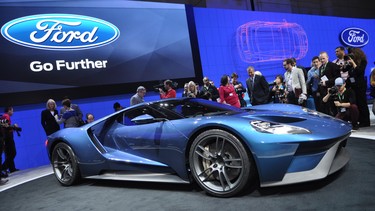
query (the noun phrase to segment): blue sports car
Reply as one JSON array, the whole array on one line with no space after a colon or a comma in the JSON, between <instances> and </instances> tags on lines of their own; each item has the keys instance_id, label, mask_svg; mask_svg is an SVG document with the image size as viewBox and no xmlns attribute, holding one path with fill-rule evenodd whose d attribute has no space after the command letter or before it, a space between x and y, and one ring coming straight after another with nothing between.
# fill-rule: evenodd
<instances>
[{"instance_id":1,"label":"blue sports car","mask_svg":"<svg viewBox=\"0 0 375 211\"><path fill-rule=\"evenodd\" d=\"M163 100L135 105L78 128L69 128L61 130L49 136L47 142L48 154L52 164L55 176L62 185L69 186L84 178L180 183L190 183L195 182L210 195L221 197L228 197L238 194L248 188L249 184L259 181L261 187L291 184L321 179L344 167L349 160L349 155L345 149L346 141L351 133L351 126L345 122L326 115L297 106L281 104L270 104L239 109L207 100L191 98Z\"/></svg>"}]
</instances>

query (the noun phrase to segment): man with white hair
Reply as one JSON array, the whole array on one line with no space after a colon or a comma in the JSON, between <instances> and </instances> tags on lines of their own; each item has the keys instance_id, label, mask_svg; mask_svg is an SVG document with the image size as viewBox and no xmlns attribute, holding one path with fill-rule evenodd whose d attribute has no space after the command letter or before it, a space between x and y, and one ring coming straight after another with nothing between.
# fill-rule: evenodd
<instances>
[{"instance_id":1,"label":"man with white hair","mask_svg":"<svg viewBox=\"0 0 375 211\"><path fill-rule=\"evenodd\" d=\"M130 104L131 106L134 105L144 102L144 97L146 93L146 91L145 87L141 86L140 85L137 89L137 93L132 96L130 100Z\"/></svg>"},{"instance_id":2,"label":"man with white hair","mask_svg":"<svg viewBox=\"0 0 375 211\"><path fill-rule=\"evenodd\" d=\"M319 69L319 77L320 81L319 88L319 95L322 99L327 94L328 90L329 87L330 89L333 85L334 87L334 82L336 78L340 77L340 71L339 66L334 63L330 62L329 59L327 52L322 51L319 55L319 58L321 62L321 65ZM321 100L321 105L317 107L321 109L317 111L319 111L329 115L334 116L336 115L336 111L335 107L332 103L323 105L323 103Z\"/></svg>"}]
</instances>

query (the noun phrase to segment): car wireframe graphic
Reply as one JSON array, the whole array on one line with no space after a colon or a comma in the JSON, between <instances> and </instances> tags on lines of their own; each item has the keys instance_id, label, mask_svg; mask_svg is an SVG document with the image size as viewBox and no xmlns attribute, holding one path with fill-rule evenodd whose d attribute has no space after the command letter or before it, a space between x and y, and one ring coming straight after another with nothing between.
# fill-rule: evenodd
<instances>
[{"instance_id":1,"label":"car wireframe graphic","mask_svg":"<svg viewBox=\"0 0 375 211\"><path fill-rule=\"evenodd\" d=\"M281 61L285 59L294 57L298 60L304 58L308 50L308 40L307 35L303 28L298 23L280 22L272 22L255 20L243 24L237 28L236 35L236 42L238 54L243 62L250 63L277 61Z\"/></svg>"},{"instance_id":2,"label":"car wireframe graphic","mask_svg":"<svg viewBox=\"0 0 375 211\"><path fill-rule=\"evenodd\" d=\"M174 183L196 183L210 195L218 197L229 197L237 195L248 189L249 185L256 183L263 187L285 185L322 179L344 167L351 158L345 147L347 139L351 133L351 126L346 122L300 106L284 104L271 104L255 106L240 109L208 100L192 98L174 98L139 104L126 108L78 128L68 128L60 130L49 136L46 142L47 151L57 180L64 186L69 186L78 182L83 178Z\"/></svg>"}]
</instances>

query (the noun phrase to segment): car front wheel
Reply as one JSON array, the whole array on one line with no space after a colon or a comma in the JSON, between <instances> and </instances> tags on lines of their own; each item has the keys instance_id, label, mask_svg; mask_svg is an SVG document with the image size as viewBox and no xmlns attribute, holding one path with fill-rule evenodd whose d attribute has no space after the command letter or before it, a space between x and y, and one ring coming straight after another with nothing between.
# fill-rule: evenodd
<instances>
[{"instance_id":1,"label":"car front wheel","mask_svg":"<svg viewBox=\"0 0 375 211\"><path fill-rule=\"evenodd\" d=\"M69 186L77 182L80 178L80 174L78 166L76 157L73 151L70 146L64 143L58 143L54 148L52 154L52 162L54 173L57 179L61 184L65 186Z\"/></svg>"},{"instance_id":2,"label":"car front wheel","mask_svg":"<svg viewBox=\"0 0 375 211\"><path fill-rule=\"evenodd\" d=\"M240 140L232 134L222 130L216 129L211 129L200 134L196 137L191 146L189 153L189 163L192 175L199 186L209 194L218 197L231 197L243 191L255 174L255 169L252 158L248 154Z\"/></svg>"}]
</instances>

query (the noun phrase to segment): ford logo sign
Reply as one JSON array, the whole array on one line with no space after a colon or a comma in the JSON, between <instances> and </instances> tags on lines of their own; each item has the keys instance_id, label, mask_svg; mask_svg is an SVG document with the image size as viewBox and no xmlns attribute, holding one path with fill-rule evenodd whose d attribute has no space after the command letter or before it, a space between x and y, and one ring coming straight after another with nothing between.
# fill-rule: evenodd
<instances>
[{"instance_id":1,"label":"ford logo sign","mask_svg":"<svg viewBox=\"0 0 375 211\"><path fill-rule=\"evenodd\" d=\"M41 15L27 16L12 20L3 25L1 29L2 36L13 43L27 47L48 50L79 50L100 47L112 43L119 37L120 33L118 28L109 22L95 18L86 16L69 14L43 14Z\"/></svg>"},{"instance_id":2,"label":"ford logo sign","mask_svg":"<svg viewBox=\"0 0 375 211\"><path fill-rule=\"evenodd\" d=\"M353 47L362 47L366 45L369 41L369 37L368 33L364 30L359 28L347 28L341 32L341 40L347 45Z\"/></svg>"}]
</instances>

